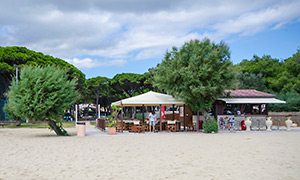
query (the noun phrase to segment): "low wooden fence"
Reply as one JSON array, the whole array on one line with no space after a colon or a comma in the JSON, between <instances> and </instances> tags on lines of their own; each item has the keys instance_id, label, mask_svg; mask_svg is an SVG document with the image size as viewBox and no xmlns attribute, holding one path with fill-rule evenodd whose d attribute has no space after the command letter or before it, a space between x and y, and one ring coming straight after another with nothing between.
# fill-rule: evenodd
<instances>
[{"instance_id":1,"label":"low wooden fence","mask_svg":"<svg viewBox=\"0 0 300 180\"><path fill-rule=\"evenodd\" d=\"M273 126L277 126L278 120L279 122L279 126L285 126L285 121L287 116L291 116L291 119L292 121L297 123L299 127L300 123L300 112L270 112L268 113L272 118Z\"/></svg>"}]
</instances>

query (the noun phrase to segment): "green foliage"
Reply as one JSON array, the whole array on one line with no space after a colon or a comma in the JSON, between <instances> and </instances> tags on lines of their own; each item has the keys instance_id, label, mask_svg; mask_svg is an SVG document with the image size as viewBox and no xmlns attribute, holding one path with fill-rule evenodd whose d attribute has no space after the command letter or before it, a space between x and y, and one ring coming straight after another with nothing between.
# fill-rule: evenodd
<instances>
[{"instance_id":1,"label":"green foliage","mask_svg":"<svg viewBox=\"0 0 300 180\"><path fill-rule=\"evenodd\" d=\"M6 92L7 88L10 84L10 82L15 74L16 69L14 66L14 64L18 65L19 70L26 66L30 66L37 67L35 66L45 67L49 65L53 65L65 70L68 76L67 76L69 80L76 79L76 89L82 94L84 89L85 81L85 76L82 72L72 65L61 59L52 57L53 56L45 55L42 53L33 51L23 47L12 46L14 47L0 47L0 77L1 83L0 98L3 97L3 93Z\"/></svg>"},{"instance_id":2,"label":"green foliage","mask_svg":"<svg viewBox=\"0 0 300 180\"><path fill-rule=\"evenodd\" d=\"M139 94L143 92L144 88L144 82L145 80L143 75L131 73L121 73L123 74L118 74L114 76L111 82L112 82L112 86L115 92L122 96L119 98L132 97Z\"/></svg>"},{"instance_id":3,"label":"green foliage","mask_svg":"<svg viewBox=\"0 0 300 180\"><path fill-rule=\"evenodd\" d=\"M260 73L256 74L247 72L241 72L239 71L237 76L238 84L238 89L255 89L261 91L265 91L266 89L265 80L263 79L263 75Z\"/></svg>"},{"instance_id":4,"label":"green foliage","mask_svg":"<svg viewBox=\"0 0 300 180\"><path fill-rule=\"evenodd\" d=\"M218 124L216 120L214 119L209 119L208 121L204 121L203 124L203 129L205 133L213 133L211 132L217 133L218 131Z\"/></svg>"},{"instance_id":5,"label":"green foliage","mask_svg":"<svg viewBox=\"0 0 300 180\"><path fill-rule=\"evenodd\" d=\"M265 86L265 90L277 92L278 93L282 91L284 92L295 91L300 93L300 53L299 51L291 57L283 61L279 61L278 59L271 58L271 56L266 56L259 57L254 55L251 60L244 60L239 64L235 67L240 70L243 74L248 73L250 77L249 78L245 77L240 77L241 87L254 87L259 90ZM254 81L258 82L257 86L249 81ZM261 79L261 81L258 80Z\"/></svg>"},{"instance_id":6,"label":"green foliage","mask_svg":"<svg viewBox=\"0 0 300 180\"><path fill-rule=\"evenodd\" d=\"M113 105L111 106L113 110L115 110L112 114L112 116L108 117L107 116L108 123L108 127L115 127L116 123L116 111L120 111L121 109L122 108L115 106L117 105Z\"/></svg>"},{"instance_id":7,"label":"green foliage","mask_svg":"<svg viewBox=\"0 0 300 180\"><path fill-rule=\"evenodd\" d=\"M14 79L7 94L8 100L6 111L14 116L18 118L27 119L33 121L48 119L51 127L58 135L62 135L66 134L62 127L63 116L64 110L74 103L79 99L79 93L75 89L76 82L73 80L69 81L67 75L65 71L53 66L39 67L29 67L31 66L23 68L20 74L20 79L17 84ZM60 131L63 134L59 134Z\"/></svg>"},{"instance_id":8,"label":"green foliage","mask_svg":"<svg viewBox=\"0 0 300 180\"><path fill-rule=\"evenodd\" d=\"M286 102L286 104L270 104L269 107L269 111L280 112L284 112L282 111L289 112L299 112L300 110L300 94L294 91L290 91L292 92L288 92L272 93L274 94L281 100L287 101Z\"/></svg>"},{"instance_id":9,"label":"green foliage","mask_svg":"<svg viewBox=\"0 0 300 180\"><path fill-rule=\"evenodd\" d=\"M173 47L172 51L166 53L165 57L161 64L160 63L155 71L154 82L157 87L166 91L175 97L181 99L191 107L193 111L204 110L211 107L215 99L223 95L225 88L233 82L234 78L231 67L229 48L224 43L216 44L207 39L203 41L194 40L184 44L180 49Z\"/></svg>"},{"instance_id":10,"label":"green foliage","mask_svg":"<svg viewBox=\"0 0 300 180\"><path fill-rule=\"evenodd\" d=\"M110 90L111 86L110 87L111 80L108 78L99 76L97 77L88 79L86 82L86 89L84 94L85 100L96 104L100 104L102 108L103 107L107 107L109 105L109 101L111 89ZM101 100L100 102L98 101Z\"/></svg>"}]
</instances>

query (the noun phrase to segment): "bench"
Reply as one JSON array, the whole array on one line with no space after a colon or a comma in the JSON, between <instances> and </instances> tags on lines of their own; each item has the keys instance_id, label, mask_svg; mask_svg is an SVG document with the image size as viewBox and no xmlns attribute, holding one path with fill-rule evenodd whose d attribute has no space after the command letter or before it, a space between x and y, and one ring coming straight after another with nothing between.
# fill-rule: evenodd
<instances>
[{"instance_id":1,"label":"bench","mask_svg":"<svg viewBox=\"0 0 300 180\"><path fill-rule=\"evenodd\" d=\"M21 124L21 122L19 121L0 121L0 127L1 125L3 129L5 127L3 126L10 125L14 125L15 124L17 126Z\"/></svg>"}]
</instances>

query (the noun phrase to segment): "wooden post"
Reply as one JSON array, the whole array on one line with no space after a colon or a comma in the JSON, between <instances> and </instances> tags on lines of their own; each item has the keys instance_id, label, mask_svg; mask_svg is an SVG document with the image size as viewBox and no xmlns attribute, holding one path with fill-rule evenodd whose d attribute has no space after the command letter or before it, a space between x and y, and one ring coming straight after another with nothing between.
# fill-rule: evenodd
<instances>
[{"instance_id":1,"label":"wooden post","mask_svg":"<svg viewBox=\"0 0 300 180\"><path fill-rule=\"evenodd\" d=\"M196 131L200 130L199 129L199 122L200 118L199 109L197 112L197 118L196 127Z\"/></svg>"},{"instance_id":2,"label":"wooden post","mask_svg":"<svg viewBox=\"0 0 300 180\"><path fill-rule=\"evenodd\" d=\"M161 115L162 105L160 103L160 131L162 131L162 116Z\"/></svg>"},{"instance_id":3,"label":"wooden post","mask_svg":"<svg viewBox=\"0 0 300 180\"><path fill-rule=\"evenodd\" d=\"M174 108L175 105L173 103L173 119L172 119L174 122L175 118L175 114L174 110L175 106Z\"/></svg>"},{"instance_id":4,"label":"wooden post","mask_svg":"<svg viewBox=\"0 0 300 180\"><path fill-rule=\"evenodd\" d=\"M186 129L186 107L184 103L184 132Z\"/></svg>"},{"instance_id":5,"label":"wooden post","mask_svg":"<svg viewBox=\"0 0 300 180\"><path fill-rule=\"evenodd\" d=\"M142 106L142 118L143 124L145 122L144 111L144 103Z\"/></svg>"},{"instance_id":6,"label":"wooden post","mask_svg":"<svg viewBox=\"0 0 300 180\"><path fill-rule=\"evenodd\" d=\"M123 104L121 102L121 131L123 134Z\"/></svg>"},{"instance_id":7,"label":"wooden post","mask_svg":"<svg viewBox=\"0 0 300 180\"><path fill-rule=\"evenodd\" d=\"M259 104L259 114L262 114L262 104Z\"/></svg>"},{"instance_id":8,"label":"wooden post","mask_svg":"<svg viewBox=\"0 0 300 180\"><path fill-rule=\"evenodd\" d=\"M244 114L244 104L241 104L241 114Z\"/></svg>"}]
</instances>

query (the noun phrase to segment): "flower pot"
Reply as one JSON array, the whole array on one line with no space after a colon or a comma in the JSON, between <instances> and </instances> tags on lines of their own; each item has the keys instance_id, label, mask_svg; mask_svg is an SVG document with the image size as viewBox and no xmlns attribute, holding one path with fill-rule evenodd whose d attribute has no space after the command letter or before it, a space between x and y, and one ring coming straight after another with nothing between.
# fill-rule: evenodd
<instances>
[{"instance_id":1,"label":"flower pot","mask_svg":"<svg viewBox=\"0 0 300 180\"><path fill-rule=\"evenodd\" d=\"M250 131L251 121L250 122L251 117L246 117L245 126L246 124L246 131Z\"/></svg>"},{"instance_id":2,"label":"flower pot","mask_svg":"<svg viewBox=\"0 0 300 180\"><path fill-rule=\"evenodd\" d=\"M266 123L267 129L265 130L270 131L271 131L271 127L272 123L271 117L267 117Z\"/></svg>"},{"instance_id":3,"label":"flower pot","mask_svg":"<svg viewBox=\"0 0 300 180\"><path fill-rule=\"evenodd\" d=\"M109 127L108 130L108 134L111 135L116 135L116 127Z\"/></svg>"},{"instance_id":4,"label":"flower pot","mask_svg":"<svg viewBox=\"0 0 300 180\"><path fill-rule=\"evenodd\" d=\"M291 117L287 117L287 120L285 122L287 129L285 130L290 131L291 130L292 120L291 122Z\"/></svg>"}]
</instances>

